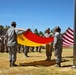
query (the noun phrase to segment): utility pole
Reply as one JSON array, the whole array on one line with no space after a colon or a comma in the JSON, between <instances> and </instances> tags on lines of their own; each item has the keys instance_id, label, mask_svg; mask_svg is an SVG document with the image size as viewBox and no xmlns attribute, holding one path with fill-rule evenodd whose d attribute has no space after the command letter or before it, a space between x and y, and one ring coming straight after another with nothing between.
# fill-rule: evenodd
<instances>
[{"instance_id":1,"label":"utility pole","mask_svg":"<svg viewBox=\"0 0 76 75\"><path fill-rule=\"evenodd\" d=\"M74 0L74 38L73 51L73 64L72 68L76 68L76 0Z\"/></svg>"}]
</instances>

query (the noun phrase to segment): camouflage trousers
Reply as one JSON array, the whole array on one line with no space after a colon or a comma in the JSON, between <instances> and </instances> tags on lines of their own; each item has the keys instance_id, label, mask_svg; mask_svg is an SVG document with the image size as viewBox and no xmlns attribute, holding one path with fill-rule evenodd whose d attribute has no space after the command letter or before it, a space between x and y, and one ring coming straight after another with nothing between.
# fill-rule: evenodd
<instances>
[{"instance_id":1,"label":"camouflage trousers","mask_svg":"<svg viewBox=\"0 0 76 75\"><path fill-rule=\"evenodd\" d=\"M56 63L61 63L62 55L62 48L60 47L59 49L59 47L55 49L54 52L56 60Z\"/></svg>"},{"instance_id":2,"label":"camouflage trousers","mask_svg":"<svg viewBox=\"0 0 76 75\"><path fill-rule=\"evenodd\" d=\"M11 61L11 63L15 63L16 59L17 51L17 47L15 46L10 46L8 47L9 55L9 61Z\"/></svg>"}]
</instances>

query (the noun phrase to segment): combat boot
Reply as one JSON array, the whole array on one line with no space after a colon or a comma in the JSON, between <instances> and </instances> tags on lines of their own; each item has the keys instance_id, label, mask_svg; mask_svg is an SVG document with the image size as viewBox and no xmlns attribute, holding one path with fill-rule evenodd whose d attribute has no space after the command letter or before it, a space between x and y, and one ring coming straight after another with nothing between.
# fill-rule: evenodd
<instances>
[{"instance_id":1,"label":"combat boot","mask_svg":"<svg viewBox=\"0 0 76 75\"><path fill-rule=\"evenodd\" d=\"M54 66L57 67L61 67L61 65L62 64L58 63Z\"/></svg>"},{"instance_id":2,"label":"combat boot","mask_svg":"<svg viewBox=\"0 0 76 75\"><path fill-rule=\"evenodd\" d=\"M13 62L12 61L11 67L12 67L19 66Z\"/></svg>"}]
</instances>

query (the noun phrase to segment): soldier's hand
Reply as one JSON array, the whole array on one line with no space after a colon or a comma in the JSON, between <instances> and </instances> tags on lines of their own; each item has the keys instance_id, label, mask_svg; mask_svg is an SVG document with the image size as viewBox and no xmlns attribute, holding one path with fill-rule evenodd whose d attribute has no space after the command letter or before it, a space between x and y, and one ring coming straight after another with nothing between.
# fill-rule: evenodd
<instances>
[{"instance_id":1,"label":"soldier's hand","mask_svg":"<svg viewBox=\"0 0 76 75\"><path fill-rule=\"evenodd\" d=\"M56 50L56 47L53 47L54 50Z\"/></svg>"},{"instance_id":2,"label":"soldier's hand","mask_svg":"<svg viewBox=\"0 0 76 75\"><path fill-rule=\"evenodd\" d=\"M31 31L31 29L29 28L25 31Z\"/></svg>"},{"instance_id":3,"label":"soldier's hand","mask_svg":"<svg viewBox=\"0 0 76 75\"><path fill-rule=\"evenodd\" d=\"M29 31L30 31L30 28L26 29Z\"/></svg>"}]
</instances>

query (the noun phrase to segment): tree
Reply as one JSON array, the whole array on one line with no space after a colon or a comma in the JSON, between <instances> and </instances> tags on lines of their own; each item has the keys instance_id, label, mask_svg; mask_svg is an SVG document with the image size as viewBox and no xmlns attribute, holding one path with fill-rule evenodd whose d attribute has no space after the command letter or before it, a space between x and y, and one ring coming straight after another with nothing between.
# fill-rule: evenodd
<instances>
[{"instance_id":1,"label":"tree","mask_svg":"<svg viewBox=\"0 0 76 75\"><path fill-rule=\"evenodd\" d=\"M39 35L44 36L44 33L41 31L39 31Z\"/></svg>"},{"instance_id":2,"label":"tree","mask_svg":"<svg viewBox=\"0 0 76 75\"><path fill-rule=\"evenodd\" d=\"M36 28L34 31L35 34L39 35L38 30Z\"/></svg>"},{"instance_id":3,"label":"tree","mask_svg":"<svg viewBox=\"0 0 76 75\"><path fill-rule=\"evenodd\" d=\"M11 26L5 25L4 29L3 30L3 35L5 35L7 31L10 27Z\"/></svg>"},{"instance_id":4,"label":"tree","mask_svg":"<svg viewBox=\"0 0 76 75\"><path fill-rule=\"evenodd\" d=\"M9 29L11 27L7 25L6 24L4 29Z\"/></svg>"}]
</instances>

